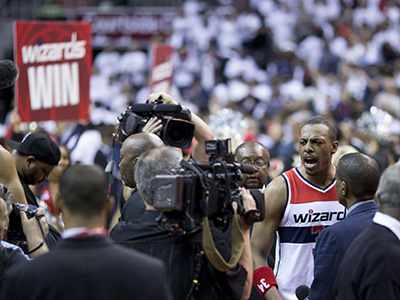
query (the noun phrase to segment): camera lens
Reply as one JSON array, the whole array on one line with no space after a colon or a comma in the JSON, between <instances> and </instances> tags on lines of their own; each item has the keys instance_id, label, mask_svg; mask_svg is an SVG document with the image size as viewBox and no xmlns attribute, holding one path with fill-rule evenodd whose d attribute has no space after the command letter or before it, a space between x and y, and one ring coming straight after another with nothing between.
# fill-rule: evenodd
<instances>
[{"instance_id":1,"label":"camera lens","mask_svg":"<svg viewBox=\"0 0 400 300\"><path fill-rule=\"evenodd\" d=\"M193 136L194 130L194 125L191 123L182 120L170 119L167 123L165 127L164 137L163 140L169 145L174 146L180 148L190 148Z\"/></svg>"},{"instance_id":2,"label":"camera lens","mask_svg":"<svg viewBox=\"0 0 400 300\"><path fill-rule=\"evenodd\" d=\"M186 138L186 134L183 127L178 124L175 123L170 126L168 134L169 139L175 143L180 143Z\"/></svg>"}]
</instances>

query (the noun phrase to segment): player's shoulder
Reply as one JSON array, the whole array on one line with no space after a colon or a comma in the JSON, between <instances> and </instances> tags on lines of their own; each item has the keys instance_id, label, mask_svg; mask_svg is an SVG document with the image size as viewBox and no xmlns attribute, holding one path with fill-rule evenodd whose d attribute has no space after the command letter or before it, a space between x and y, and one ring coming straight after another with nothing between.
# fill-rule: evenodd
<instances>
[{"instance_id":1,"label":"player's shoulder","mask_svg":"<svg viewBox=\"0 0 400 300\"><path fill-rule=\"evenodd\" d=\"M266 189L266 193L267 191L272 192L270 191L279 192L285 192L286 194L286 183L284 177L281 175L272 180L267 186Z\"/></svg>"}]
</instances>

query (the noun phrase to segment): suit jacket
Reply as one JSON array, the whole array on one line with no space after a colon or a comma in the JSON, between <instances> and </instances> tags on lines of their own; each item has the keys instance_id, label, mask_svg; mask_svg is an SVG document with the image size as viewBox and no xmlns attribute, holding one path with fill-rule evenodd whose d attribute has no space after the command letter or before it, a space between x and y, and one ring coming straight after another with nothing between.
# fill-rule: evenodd
<instances>
[{"instance_id":1,"label":"suit jacket","mask_svg":"<svg viewBox=\"0 0 400 300\"><path fill-rule=\"evenodd\" d=\"M334 291L337 299L356 300L354 299L373 300L379 299L392 300L396 300L400 299L400 241L392 231L386 227L374 223L362 232L350 246L346 253L339 270L334 286Z\"/></svg>"},{"instance_id":2,"label":"suit jacket","mask_svg":"<svg viewBox=\"0 0 400 300\"><path fill-rule=\"evenodd\" d=\"M341 262L347 250L356 237L367 227L371 224L374 216L378 209L377 202L366 202L353 209L345 219L321 231L316 241L316 245L314 253L314 279L310 291L309 300L334 300L333 283Z\"/></svg>"},{"instance_id":3,"label":"suit jacket","mask_svg":"<svg viewBox=\"0 0 400 300\"><path fill-rule=\"evenodd\" d=\"M77 299L93 300L128 299L172 299L166 284L166 272L165 265L159 260L133 250L128 249L112 243L104 236L96 237L80 237L63 240L51 251L31 261L13 268L7 273L1 293L1 299L28 299L32 300Z\"/></svg>"}]
</instances>

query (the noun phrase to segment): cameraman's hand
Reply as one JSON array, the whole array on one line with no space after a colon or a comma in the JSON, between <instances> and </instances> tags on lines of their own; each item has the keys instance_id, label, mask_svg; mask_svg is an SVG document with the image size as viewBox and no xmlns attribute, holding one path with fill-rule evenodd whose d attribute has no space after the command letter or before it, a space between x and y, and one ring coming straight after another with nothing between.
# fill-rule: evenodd
<instances>
[{"instance_id":1,"label":"cameraman's hand","mask_svg":"<svg viewBox=\"0 0 400 300\"><path fill-rule=\"evenodd\" d=\"M151 117L147 122L144 127L143 126L142 132L149 133L154 133L154 134L158 132L162 129L162 120L161 120L156 117Z\"/></svg>"},{"instance_id":2,"label":"cameraman's hand","mask_svg":"<svg viewBox=\"0 0 400 300\"><path fill-rule=\"evenodd\" d=\"M48 248L46 243L44 241L44 237L48 235L49 229L46 219L44 216L44 209L39 207L36 211L37 216L41 216L38 220L34 217L29 219L24 211L20 211L21 220L22 228L27 240L28 251L31 251L43 243L43 245L35 251L28 255L32 258L36 257L44 253L48 252ZM43 230L43 235L39 226L39 222Z\"/></svg>"},{"instance_id":3,"label":"cameraman's hand","mask_svg":"<svg viewBox=\"0 0 400 300\"><path fill-rule=\"evenodd\" d=\"M242 194L243 204L245 211L246 212L253 209L257 209L256 203L250 191L243 187L241 188Z\"/></svg>"},{"instance_id":4,"label":"cameraman's hand","mask_svg":"<svg viewBox=\"0 0 400 300\"><path fill-rule=\"evenodd\" d=\"M251 210L255 210L257 209L255 200L249 191L243 187L241 188L242 194L242 199L244 211L243 215L247 212ZM238 222L243 233L244 232L249 231L250 227L252 227L247 224L246 224L244 216L238 216ZM235 212L236 211L234 206L233 208ZM234 204L237 206L236 202Z\"/></svg>"},{"instance_id":5,"label":"cameraman's hand","mask_svg":"<svg viewBox=\"0 0 400 300\"><path fill-rule=\"evenodd\" d=\"M154 103L157 99L161 98L163 100L163 104L173 104L177 105L178 104L169 94L162 92L160 93L153 93L148 96L147 102L150 103Z\"/></svg>"}]
</instances>

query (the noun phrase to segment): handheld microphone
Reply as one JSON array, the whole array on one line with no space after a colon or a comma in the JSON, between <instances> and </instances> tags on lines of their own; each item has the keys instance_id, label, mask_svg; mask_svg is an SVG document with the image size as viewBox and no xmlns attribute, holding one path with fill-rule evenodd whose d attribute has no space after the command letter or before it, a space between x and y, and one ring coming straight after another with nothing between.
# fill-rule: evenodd
<instances>
[{"instance_id":1,"label":"handheld microphone","mask_svg":"<svg viewBox=\"0 0 400 300\"><path fill-rule=\"evenodd\" d=\"M11 86L14 85L18 77L19 73L18 67L15 64L15 63L10 60L6 59L2 59L4 60L0 60L0 89L3 89Z\"/></svg>"},{"instance_id":2,"label":"handheld microphone","mask_svg":"<svg viewBox=\"0 0 400 300\"><path fill-rule=\"evenodd\" d=\"M306 300L309 295L310 288L309 287L305 285L300 285L302 286L297 287L295 292L296 296L299 300Z\"/></svg>"}]
</instances>

